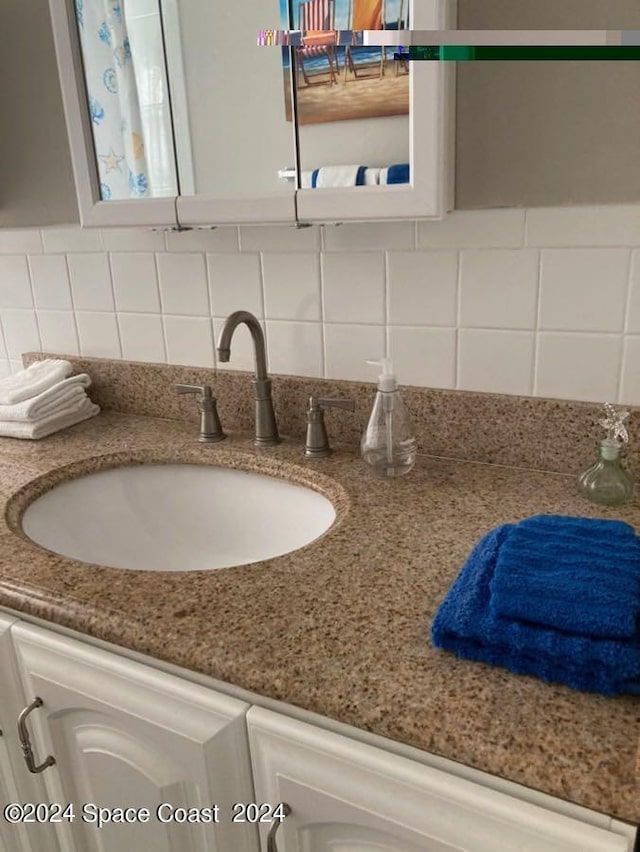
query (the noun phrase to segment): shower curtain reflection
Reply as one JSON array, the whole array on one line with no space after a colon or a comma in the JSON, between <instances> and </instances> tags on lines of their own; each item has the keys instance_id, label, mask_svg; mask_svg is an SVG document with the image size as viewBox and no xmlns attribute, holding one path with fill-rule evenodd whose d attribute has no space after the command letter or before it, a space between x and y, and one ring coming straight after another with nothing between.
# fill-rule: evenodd
<instances>
[{"instance_id":1,"label":"shower curtain reflection","mask_svg":"<svg viewBox=\"0 0 640 852\"><path fill-rule=\"evenodd\" d=\"M80 37L88 99L102 200L172 196L178 194L160 21L156 0L75 0L76 16Z\"/></svg>"}]
</instances>

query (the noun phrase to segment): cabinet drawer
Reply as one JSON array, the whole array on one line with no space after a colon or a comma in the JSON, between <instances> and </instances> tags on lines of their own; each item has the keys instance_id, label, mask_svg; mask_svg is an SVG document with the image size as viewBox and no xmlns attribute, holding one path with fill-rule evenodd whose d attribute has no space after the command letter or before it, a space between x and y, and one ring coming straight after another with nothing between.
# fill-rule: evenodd
<instances>
[{"instance_id":1,"label":"cabinet drawer","mask_svg":"<svg viewBox=\"0 0 640 852\"><path fill-rule=\"evenodd\" d=\"M277 830L278 852L443 852L557 852L631 852L634 840L616 831L605 817L604 828L591 825L411 760L260 708L251 708L247 717L257 800L272 803L287 802L292 812ZM264 849L268 826L261 826Z\"/></svg>"}]
</instances>

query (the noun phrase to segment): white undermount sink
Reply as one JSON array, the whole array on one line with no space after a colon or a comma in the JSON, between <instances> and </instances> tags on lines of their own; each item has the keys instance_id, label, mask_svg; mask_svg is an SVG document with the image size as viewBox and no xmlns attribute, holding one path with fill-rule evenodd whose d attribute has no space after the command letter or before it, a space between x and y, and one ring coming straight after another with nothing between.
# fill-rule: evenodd
<instances>
[{"instance_id":1,"label":"white undermount sink","mask_svg":"<svg viewBox=\"0 0 640 852\"><path fill-rule=\"evenodd\" d=\"M267 475L220 467L192 464L146 464L111 469L82 476L60 484L36 499L26 510L22 519L22 529L33 541L59 554L83 561L109 567L163 571L207 570L242 565L278 556L298 549L310 543L330 527L336 516L334 507L326 497L307 487Z\"/></svg>"}]
</instances>

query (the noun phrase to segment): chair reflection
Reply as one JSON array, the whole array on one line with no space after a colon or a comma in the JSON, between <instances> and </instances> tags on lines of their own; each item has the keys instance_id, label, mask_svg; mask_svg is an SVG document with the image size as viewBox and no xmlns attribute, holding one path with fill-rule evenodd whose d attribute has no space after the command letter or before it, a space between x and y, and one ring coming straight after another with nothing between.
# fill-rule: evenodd
<instances>
[{"instance_id":1,"label":"chair reflection","mask_svg":"<svg viewBox=\"0 0 640 852\"><path fill-rule=\"evenodd\" d=\"M295 48L294 54L299 77L300 72L306 85L332 85L337 82L337 64L336 47L337 35L335 31L335 0L309 0L298 5L298 27L302 32L302 46ZM319 57L325 57L328 64L329 78L312 82L309 78L319 74L309 74L305 65L305 60L313 61Z\"/></svg>"}]
</instances>

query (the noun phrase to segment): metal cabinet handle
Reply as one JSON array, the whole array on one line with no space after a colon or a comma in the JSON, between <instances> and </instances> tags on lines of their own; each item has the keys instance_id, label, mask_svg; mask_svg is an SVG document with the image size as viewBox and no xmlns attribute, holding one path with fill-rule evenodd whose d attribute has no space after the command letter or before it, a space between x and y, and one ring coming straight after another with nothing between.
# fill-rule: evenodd
<instances>
[{"instance_id":1,"label":"metal cabinet handle","mask_svg":"<svg viewBox=\"0 0 640 852\"><path fill-rule=\"evenodd\" d=\"M40 765L36 765L31 745L29 733L26 724L27 716L35 709L42 706L43 702L40 697L36 697L32 703L22 710L18 719L18 734L26 764L28 769L31 773L36 774L43 772L47 768L55 764L55 760L53 756L49 755Z\"/></svg>"},{"instance_id":2,"label":"metal cabinet handle","mask_svg":"<svg viewBox=\"0 0 640 852\"><path fill-rule=\"evenodd\" d=\"M212 443L224 440L226 436L222 428L217 409L217 401L213 394L210 386L204 386L184 384L176 384L175 388L178 394L182 394L191 393L200 395L199 406L201 417L200 433L198 438L199 442Z\"/></svg>"},{"instance_id":3,"label":"metal cabinet handle","mask_svg":"<svg viewBox=\"0 0 640 852\"><path fill-rule=\"evenodd\" d=\"M276 837L277 830L281 824L282 820L278 820L273 822L267 836L267 852L278 852ZM291 807L286 803L279 803L286 818L291 814Z\"/></svg>"}]
</instances>

